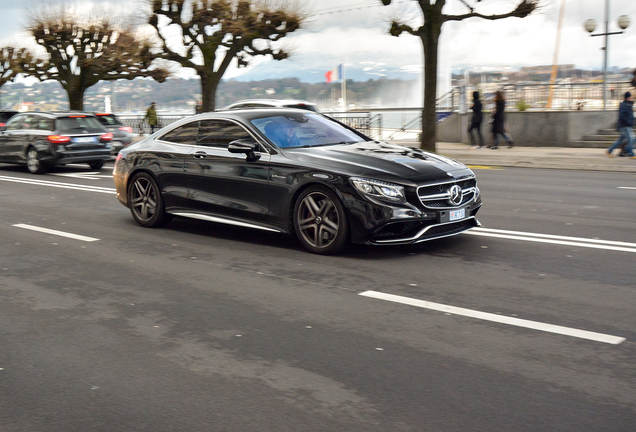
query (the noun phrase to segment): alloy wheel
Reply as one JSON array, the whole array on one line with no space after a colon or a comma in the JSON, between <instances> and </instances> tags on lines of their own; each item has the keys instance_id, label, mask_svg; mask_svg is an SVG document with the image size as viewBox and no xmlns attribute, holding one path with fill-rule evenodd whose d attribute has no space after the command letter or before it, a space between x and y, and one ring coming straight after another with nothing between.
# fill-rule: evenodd
<instances>
[{"instance_id":1,"label":"alloy wheel","mask_svg":"<svg viewBox=\"0 0 636 432\"><path fill-rule=\"evenodd\" d=\"M335 196L325 190L318 189L309 191L301 196L295 210L294 222L299 239L307 249L315 253L330 254L338 252L344 245L347 235L347 226L343 207Z\"/></svg>"},{"instance_id":2,"label":"alloy wheel","mask_svg":"<svg viewBox=\"0 0 636 432\"><path fill-rule=\"evenodd\" d=\"M27 167L30 173L42 173L44 168L43 164L39 159L37 150L33 148L29 148L27 155Z\"/></svg>"}]
</instances>

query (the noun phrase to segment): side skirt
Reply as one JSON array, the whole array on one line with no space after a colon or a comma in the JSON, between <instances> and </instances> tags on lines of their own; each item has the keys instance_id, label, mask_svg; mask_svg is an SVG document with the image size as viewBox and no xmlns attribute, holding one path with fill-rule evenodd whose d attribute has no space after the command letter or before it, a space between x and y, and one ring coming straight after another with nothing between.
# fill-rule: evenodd
<instances>
[{"instance_id":1,"label":"side skirt","mask_svg":"<svg viewBox=\"0 0 636 432\"><path fill-rule=\"evenodd\" d=\"M249 228L256 229L273 232L283 233L285 231L278 229L269 227L252 223L250 223L224 218L202 214L197 213L181 212L171 212L172 215L177 216L190 218L207 221Z\"/></svg>"}]
</instances>

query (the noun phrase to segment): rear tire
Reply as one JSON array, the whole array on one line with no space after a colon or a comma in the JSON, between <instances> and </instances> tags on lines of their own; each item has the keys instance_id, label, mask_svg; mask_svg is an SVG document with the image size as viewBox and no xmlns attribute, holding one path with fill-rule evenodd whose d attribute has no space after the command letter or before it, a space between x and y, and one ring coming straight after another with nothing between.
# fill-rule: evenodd
<instances>
[{"instance_id":1,"label":"rear tire","mask_svg":"<svg viewBox=\"0 0 636 432\"><path fill-rule=\"evenodd\" d=\"M303 191L299 197L294 207L293 220L296 235L301 244L312 253L328 255L338 253L348 244L349 236L349 230L346 212L340 200L334 192L322 186L312 186Z\"/></svg>"},{"instance_id":2,"label":"rear tire","mask_svg":"<svg viewBox=\"0 0 636 432\"><path fill-rule=\"evenodd\" d=\"M142 172L135 175L129 184L128 193L128 204L131 211L132 215L136 222L145 227L159 227L164 225L171 220L172 216L166 213L162 196L157 183L151 175L145 172Z\"/></svg>"},{"instance_id":3,"label":"rear tire","mask_svg":"<svg viewBox=\"0 0 636 432\"><path fill-rule=\"evenodd\" d=\"M46 172L46 167L44 163L40 159L37 151L34 147L30 147L27 151L27 168L30 173L35 174L40 174Z\"/></svg>"},{"instance_id":4,"label":"rear tire","mask_svg":"<svg viewBox=\"0 0 636 432\"><path fill-rule=\"evenodd\" d=\"M95 161L97 162L93 162L89 163L90 168L94 170L99 170L103 167L104 163L103 161Z\"/></svg>"}]
</instances>

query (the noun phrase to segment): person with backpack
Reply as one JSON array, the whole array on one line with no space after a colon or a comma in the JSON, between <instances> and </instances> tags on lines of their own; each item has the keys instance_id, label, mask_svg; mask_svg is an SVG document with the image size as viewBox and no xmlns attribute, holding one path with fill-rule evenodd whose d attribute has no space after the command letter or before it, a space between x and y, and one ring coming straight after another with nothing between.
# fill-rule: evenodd
<instances>
[{"instance_id":1,"label":"person with backpack","mask_svg":"<svg viewBox=\"0 0 636 432\"><path fill-rule=\"evenodd\" d=\"M156 111L156 103L152 102L150 106L147 110L144 120L147 120L149 125L150 125L151 130L151 134L153 134L158 123L158 119Z\"/></svg>"}]
</instances>

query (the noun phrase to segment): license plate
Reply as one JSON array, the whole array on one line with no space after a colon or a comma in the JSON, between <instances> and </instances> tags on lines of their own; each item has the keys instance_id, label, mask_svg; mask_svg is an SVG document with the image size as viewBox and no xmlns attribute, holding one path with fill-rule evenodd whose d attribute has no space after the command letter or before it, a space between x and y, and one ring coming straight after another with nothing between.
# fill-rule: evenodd
<instances>
[{"instance_id":1,"label":"license plate","mask_svg":"<svg viewBox=\"0 0 636 432\"><path fill-rule=\"evenodd\" d=\"M465 218L466 211L465 207L461 209L455 210L449 212L449 220L452 221L463 219Z\"/></svg>"},{"instance_id":2,"label":"license plate","mask_svg":"<svg viewBox=\"0 0 636 432\"><path fill-rule=\"evenodd\" d=\"M75 137L77 138L73 138L73 142L76 143L93 143L97 141L97 138L95 137Z\"/></svg>"}]
</instances>

